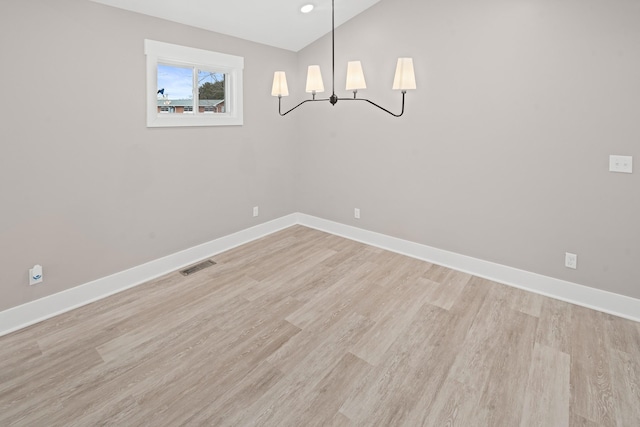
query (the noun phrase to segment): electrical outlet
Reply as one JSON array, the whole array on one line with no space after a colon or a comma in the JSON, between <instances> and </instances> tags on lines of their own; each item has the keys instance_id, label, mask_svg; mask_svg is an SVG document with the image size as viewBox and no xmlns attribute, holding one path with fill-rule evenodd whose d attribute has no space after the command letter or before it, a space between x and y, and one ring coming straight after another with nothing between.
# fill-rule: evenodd
<instances>
[{"instance_id":1,"label":"electrical outlet","mask_svg":"<svg viewBox=\"0 0 640 427\"><path fill-rule=\"evenodd\" d=\"M259 208L260 207L256 206L254 207L253 208L253 217L257 217L259 214Z\"/></svg>"},{"instance_id":2,"label":"electrical outlet","mask_svg":"<svg viewBox=\"0 0 640 427\"><path fill-rule=\"evenodd\" d=\"M568 253L569 252L565 253L565 265L567 268L576 269L577 267L577 256L576 254Z\"/></svg>"},{"instance_id":3,"label":"electrical outlet","mask_svg":"<svg viewBox=\"0 0 640 427\"><path fill-rule=\"evenodd\" d=\"M359 219L360 219L360 209L358 208L354 208L354 218Z\"/></svg>"},{"instance_id":4,"label":"electrical outlet","mask_svg":"<svg viewBox=\"0 0 640 427\"><path fill-rule=\"evenodd\" d=\"M33 268L29 269L29 283L30 285L34 285L43 281L43 270L41 265L35 265Z\"/></svg>"}]
</instances>

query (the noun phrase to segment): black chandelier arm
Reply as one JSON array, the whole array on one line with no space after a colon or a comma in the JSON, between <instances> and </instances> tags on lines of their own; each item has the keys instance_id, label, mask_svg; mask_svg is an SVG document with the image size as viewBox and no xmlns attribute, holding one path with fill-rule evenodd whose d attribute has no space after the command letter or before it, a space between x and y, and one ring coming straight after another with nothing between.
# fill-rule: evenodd
<instances>
[{"instance_id":1,"label":"black chandelier arm","mask_svg":"<svg viewBox=\"0 0 640 427\"><path fill-rule=\"evenodd\" d=\"M354 98L341 98L335 97L334 102L332 102L332 98L315 99L317 98L304 100L292 108L283 113L281 111L281 102L282 96L278 96L279 102L279 112L280 116L284 116L296 109L302 105L308 102L319 102L328 101L335 105L339 100L346 101L364 101L378 108L395 117L399 117L403 115L405 107L405 97L406 91L402 90L402 103L401 112L398 114L396 114L383 107L368 99L364 98L356 98L354 93Z\"/></svg>"},{"instance_id":2,"label":"black chandelier arm","mask_svg":"<svg viewBox=\"0 0 640 427\"><path fill-rule=\"evenodd\" d=\"M279 112L280 116L284 116L296 109L302 105L308 102L329 101L329 98L319 99L308 99L301 102L295 106L284 113L281 112L281 102L282 96L278 96L279 102Z\"/></svg>"},{"instance_id":3,"label":"black chandelier arm","mask_svg":"<svg viewBox=\"0 0 640 427\"><path fill-rule=\"evenodd\" d=\"M368 99L362 98L356 98L354 93L354 98L338 98L338 100L352 101L356 100L357 101L365 101L395 117L399 117L403 115L405 106L405 97L406 91L402 90L402 106L400 114L396 114L381 106Z\"/></svg>"}]
</instances>

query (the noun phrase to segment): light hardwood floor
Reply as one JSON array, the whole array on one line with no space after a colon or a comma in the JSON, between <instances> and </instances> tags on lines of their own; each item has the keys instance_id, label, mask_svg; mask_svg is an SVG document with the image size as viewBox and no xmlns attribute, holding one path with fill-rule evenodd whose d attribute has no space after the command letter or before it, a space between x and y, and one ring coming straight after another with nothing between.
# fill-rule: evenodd
<instances>
[{"instance_id":1,"label":"light hardwood floor","mask_svg":"<svg viewBox=\"0 0 640 427\"><path fill-rule=\"evenodd\" d=\"M640 324L523 291L299 226L295 226L214 257L217 265L185 278L176 272L114 296L0 338L0 425L51 426L137 425L290 426L640 426Z\"/></svg>"}]
</instances>

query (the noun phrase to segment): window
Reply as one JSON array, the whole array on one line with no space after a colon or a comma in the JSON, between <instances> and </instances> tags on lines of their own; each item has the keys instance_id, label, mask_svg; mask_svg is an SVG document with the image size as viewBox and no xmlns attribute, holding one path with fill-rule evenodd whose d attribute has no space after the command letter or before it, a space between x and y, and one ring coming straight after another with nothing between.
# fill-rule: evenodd
<instances>
[{"instance_id":1,"label":"window","mask_svg":"<svg viewBox=\"0 0 640 427\"><path fill-rule=\"evenodd\" d=\"M244 59L241 57L149 40L145 40L145 53L147 57L147 127L243 125L243 93L242 86Z\"/></svg>"}]
</instances>

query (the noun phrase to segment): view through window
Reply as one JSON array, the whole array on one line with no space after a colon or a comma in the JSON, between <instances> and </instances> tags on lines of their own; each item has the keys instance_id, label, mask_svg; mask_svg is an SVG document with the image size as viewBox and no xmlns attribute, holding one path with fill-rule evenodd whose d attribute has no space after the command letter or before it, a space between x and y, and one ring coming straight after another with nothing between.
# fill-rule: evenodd
<instances>
[{"instance_id":1,"label":"view through window","mask_svg":"<svg viewBox=\"0 0 640 427\"><path fill-rule=\"evenodd\" d=\"M158 99L158 113L193 114L194 110L198 114L225 113L226 100L225 85L226 75L221 72L212 71L175 65L159 63L157 71Z\"/></svg>"}]
</instances>

